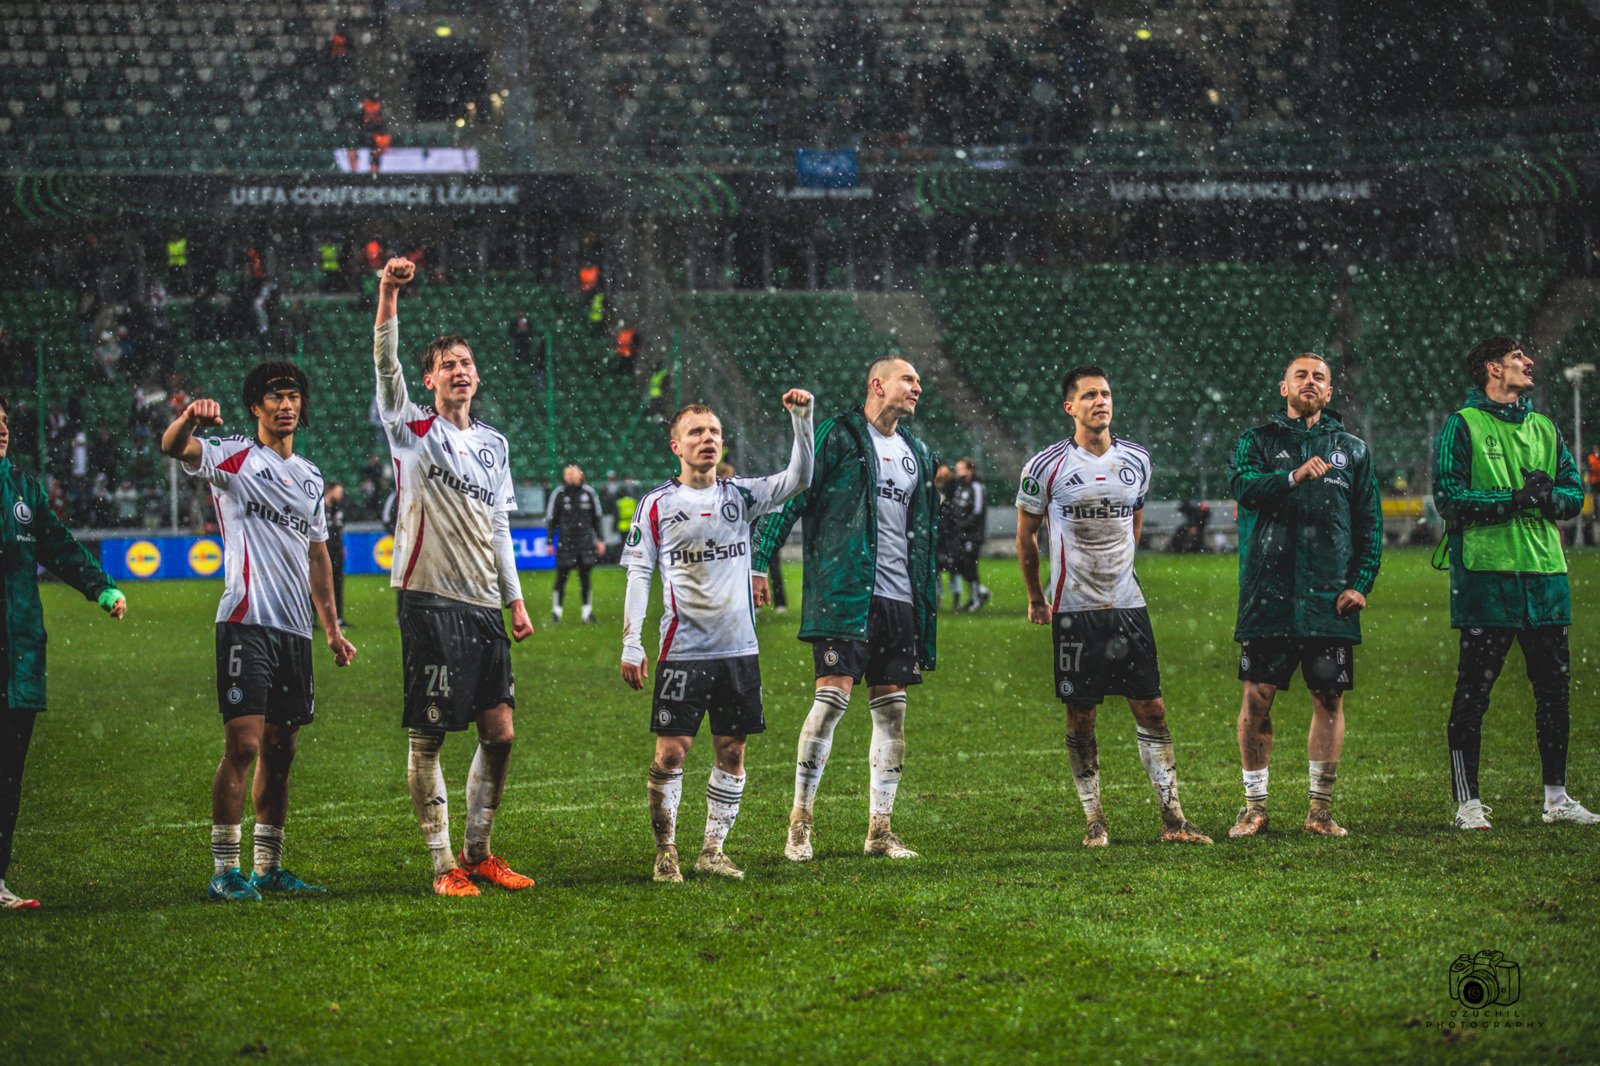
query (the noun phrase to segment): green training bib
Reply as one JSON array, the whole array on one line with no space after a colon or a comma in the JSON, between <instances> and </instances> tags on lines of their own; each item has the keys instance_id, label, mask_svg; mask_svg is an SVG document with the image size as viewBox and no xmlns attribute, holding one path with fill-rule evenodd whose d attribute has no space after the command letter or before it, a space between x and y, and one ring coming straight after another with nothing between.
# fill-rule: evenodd
<instances>
[{"instance_id":1,"label":"green training bib","mask_svg":"<svg viewBox=\"0 0 1600 1066\"><path fill-rule=\"evenodd\" d=\"M1523 484L1523 471L1542 470L1554 477L1558 451L1555 426L1547 417L1530 413L1521 424L1504 422L1475 407L1459 411L1468 429L1472 447L1471 487L1475 490L1517 491ZM1539 513L1526 509L1503 521L1473 525L1462 531L1463 564L1467 570L1548 574L1568 572L1557 525Z\"/></svg>"}]
</instances>

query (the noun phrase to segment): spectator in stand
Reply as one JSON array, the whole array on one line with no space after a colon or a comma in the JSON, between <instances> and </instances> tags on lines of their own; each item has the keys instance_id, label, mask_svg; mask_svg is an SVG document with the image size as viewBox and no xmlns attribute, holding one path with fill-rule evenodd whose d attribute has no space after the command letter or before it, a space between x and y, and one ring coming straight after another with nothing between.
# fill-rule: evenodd
<instances>
[{"instance_id":1,"label":"spectator in stand","mask_svg":"<svg viewBox=\"0 0 1600 1066\"><path fill-rule=\"evenodd\" d=\"M109 427L101 426L97 431L89 451L89 470L91 474L103 476L109 482L114 481L117 475L118 455L118 444Z\"/></svg>"},{"instance_id":2,"label":"spectator in stand","mask_svg":"<svg viewBox=\"0 0 1600 1066\"><path fill-rule=\"evenodd\" d=\"M532 361L533 337L533 327L525 310L512 319L508 326L508 334L510 338L514 357L518 362L527 363Z\"/></svg>"},{"instance_id":3,"label":"spectator in stand","mask_svg":"<svg viewBox=\"0 0 1600 1066\"><path fill-rule=\"evenodd\" d=\"M122 347L118 344L113 331L107 330L99 334L98 342L93 351L93 356L107 381L118 381L121 360L123 355Z\"/></svg>"},{"instance_id":4,"label":"spectator in stand","mask_svg":"<svg viewBox=\"0 0 1600 1066\"><path fill-rule=\"evenodd\" d=\"M329 65L334 81L346 81L350 71L354 64L354 57L352 41L345 27L340 26L335 28L330 38L328 50Z\"/></svg>"},{"instance_id":5,"label":"spectator in stand","mask_svg":"<svg viewBox=\"0 0 1600 1066\"><path fill-rule=\"evenodd\" d=\"M49 456L48 465L57 470L64 470L70 466L72 438L76 432L76 425L67 413L60 408L51 408L46 423L46 443Z\"/></svg>"},{"instance_id":6,"label":"spectator in stand","mask_svg":"<svg viewBox=\"0 0 1600 1066\"><path fill-rule=\"evenodd\" d=\"M1592 545L1597 541L1596 535L1597 523L1600 523L1600 445L1594 445L1584 460L1584 473L1587 489L1591 500L1590 509L1585 526L1586 530L1585 542Z\"/></svg>"},{"instance_id":7,"label":"spectator in stand","mask_svg":"<svg viewBox=\"0 0 1600 1066\"><path fill-rule=\"evenodd\" d=\"M269 305L273 294L273 286L264 283L252 302L252 308L254 340L257 350L264 353L271 349L271 325Z\"/></svg>"},{"instance_id":8,"label":"spectator in stand","mask_svg":"<svg viewBox=\"0 0 1600 1066\"><path fill-rule=\"evenodd\" d=\"M642 339L637 329L622 320L617 331L615 349L616 358L613 367L614 372L618 374L633 374L637 362L637 357L642 346Z\"/></svg>"},{"instance_id":9,"label":"spectator in stand","mask_svg":"<svg viewBox=\"0 0 1600 1066\"><path fill-rule=\"evenodd\" d=\"M372 175L376 175L380 172L382 160L384 156L393 143L393 136L385 125L374 130L371 135L371 151L369 171Z\"/></svg>"},{"instance_id":10,"label":"spectator in stand","mask_svg":"<svg viewBox=\"0 0 1600 1066\"><path fill-rule=\"evenodd\" d=\"M113 494L113 502L115 514L115 525L124 528L136 526L139 520L142 500L139 493L129 479L123 479Z\"/></svg>"},{"instance_id":11,"label":"spectator in stand","mask_svg":"<svg viewBox=\"0 0 1600 1066\"><path fill-rule=\"evenodd\" d=\"M326 486L324 508L328 534L327 549L331 563L336 613L341 628L349 628L345 619L344 602L344 581L346 554L343 538L345 523L345 490L341 482L331 482Z\"/></svg>"}]
</instances>

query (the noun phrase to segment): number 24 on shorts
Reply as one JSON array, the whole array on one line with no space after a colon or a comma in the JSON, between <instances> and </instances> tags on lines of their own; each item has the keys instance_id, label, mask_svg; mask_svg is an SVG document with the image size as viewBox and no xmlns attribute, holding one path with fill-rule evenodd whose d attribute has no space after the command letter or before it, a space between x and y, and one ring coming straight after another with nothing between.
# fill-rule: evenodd
<instances>
[{"instance_id":1,"label":"number 24 on shorts","mask_svg":"<svg viewBox=\"0 0 1600 1066\"><path fill-rule=\"evenodd\" d=\"M426 695L431 696L440 696L448 698L451 694L448 665L440 665L428 664L423 667L427 677Z\"/></svg>"}]
</instances>

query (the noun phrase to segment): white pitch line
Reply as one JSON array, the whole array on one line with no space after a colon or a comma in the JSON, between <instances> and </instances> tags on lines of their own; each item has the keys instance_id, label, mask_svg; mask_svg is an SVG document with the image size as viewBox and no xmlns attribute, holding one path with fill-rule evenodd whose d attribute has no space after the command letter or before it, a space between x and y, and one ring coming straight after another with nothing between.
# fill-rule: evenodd
<instances>
[{"instance_id":1,"label":"white pitch line","mask_svg":"<svg viewBox=\"0 0 1600 1066\"><path fill-rule=\"evenodd\" d=\"M294 821L318 821L335 817L346 823L388 822L412 817L409 809L401 808L399 798L379 802L394 802L394 809L375 809L372 800L343 800L290 807ZM506 791L524 792L634 779L640 776L630 770L573 778L538 780L506 784ZM627 807L632 801L613 799L574 804L534 804L531 812L537 815L581 812ZM1343 779L1348 784L1380 784L1399 780L1414 781L1429 780L1439 775L1419 770L1406 773L1359 773ZM1102 780L1102 793L1144 792L1149 786L1148 781L1131 774L1111 781ZM211 826L209 819L162 823L147 823L138 827L141 831L203 831ZM970 759L983 759L1007 756L1065 756L1060 749L1050 748L964 754ZM953 790L962 797L1014 795L1017 789L968 789ZM45 837L65 835L76 830L60 829L37 829L26 832L29 837ZM830 806L843 797L818 797ZM355 808L366 809L353 815L339 813ZM1056 790L1065 796L1064 779ZM1298 798L1301 787L1294 786L1291 793ZM914 797L916 790L908 785L907 789Z\"/></svg>"}]
</instances>

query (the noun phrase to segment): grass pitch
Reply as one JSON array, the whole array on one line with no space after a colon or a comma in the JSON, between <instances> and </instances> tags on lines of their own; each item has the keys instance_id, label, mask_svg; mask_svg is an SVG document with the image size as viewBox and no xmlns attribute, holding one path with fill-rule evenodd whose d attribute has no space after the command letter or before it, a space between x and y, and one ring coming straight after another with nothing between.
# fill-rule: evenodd
<instances>
[{"instance_id":1,"label":"grass pitch","mask_svg":"<svg viewBox=\"0 0 1600 1066\"><path fill-rule=\"evenodd\" d=\"M348 587L358 663L340 672L317 644L318 722L303 732L287 834L286 865L332 890L325 900L209 905L208 787L221 744L212 678L215 583L133 586L129 620L118 628L62 587L47 589L52 710L39 721L10 882L45 901L45 911L0 915L0 1061L435 1060L552 1061L1595 1061L1599 1056L1600 831L1542 825L1530 695L1514 651L1487 720L1482 783L1496 829L1471 835L1453 830L1444 729L1456 661L1444 578L1419 550L1390 553L1367 616L1334 810L1352 834L1343 842L1304 837L1306 695L1300 686L1279 698L1270 835L1241 843L1224 838L1241 798L1235 739L1234 558L1150 556L1140 566L1157 634L1186 811L1220 842L1210 849L1157 845L1158 814L1121 700L1100 712L1102 778L1114 845L1089 854L1062 747L1063 714L1052 694L1047 629L1026 626L1014 563L986 563L996 599L983 615L942 618L940 669L912 694L896 828L923 857L905 864L863 858L869 719L861 696L841 723L817 808L818 862L798 867L781 858L796 734L810 701L810 654L793 639L798 614L761 616L768 733L751 741L746 801L727 848L748 873L746 882L653 885L646 794L648 695L628 691L617 676L621 573L599 573L596 626L547 626L518 649L518 744L495 847L540 884L529 892L444 901L428 894L430 866L405 793L398 640L390 592L373 578ZM1574 556L1572 793L1600 807L1600 555ZM1520 1000L1473 1017L1450 998L1450 963L1488 948L1521 966ZM703 737L687 772L679 838L692 856L702 827L710 742ZM470 739L454 736L444 750L458 846ZM548 577L524 575L530 604L546 604Z\"/></svg>"}]
</instances>

